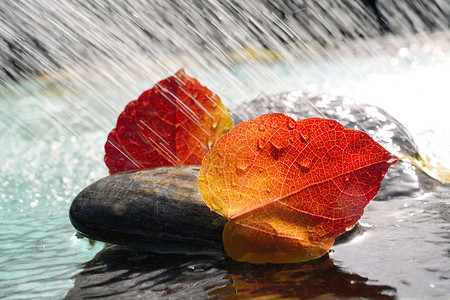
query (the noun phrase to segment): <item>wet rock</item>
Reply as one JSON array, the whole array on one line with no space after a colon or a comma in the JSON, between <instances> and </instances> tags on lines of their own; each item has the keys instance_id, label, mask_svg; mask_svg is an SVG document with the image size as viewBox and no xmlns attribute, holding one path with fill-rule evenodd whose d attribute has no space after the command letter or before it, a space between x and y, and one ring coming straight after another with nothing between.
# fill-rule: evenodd
<instances>
[{"instance_id":1,"label":"wet rock","mask_svg":"<svg viewBox=\"0 0 450 300\"><path fill-rule=\"evenodd\" d=\"M75 228L83 235L92 239L113 243L145 247L158 252L185 253L220 252L222 248L221 237L223 228L227 220L209 209L204 203L198 191L197 182L200 167L190 166L175 166L141 170L136 172L122 173L109 176L94 183L82 191L74 200L70 209L70 219Z\"/></svg>"}]
</instances>

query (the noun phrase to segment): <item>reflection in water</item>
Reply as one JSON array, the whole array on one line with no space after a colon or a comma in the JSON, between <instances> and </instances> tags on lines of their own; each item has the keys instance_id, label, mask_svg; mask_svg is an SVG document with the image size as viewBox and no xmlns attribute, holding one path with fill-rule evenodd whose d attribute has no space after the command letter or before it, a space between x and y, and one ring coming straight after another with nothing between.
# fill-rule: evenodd
<instances>
[{"instance_id":1,"label":"reflection in water","mask_svg":"<svg viewBox=\"0 0 450 300\"><path fill-rule=\"evenodd\" d=\"M243 298L264 297L264 299L293 297L307 299L321 296L350 298L355 297L362 297L372 299L395 299L396 288L385 285L377 285L375 281L346 271L335 265L327 255L318 260L297 264L273 265L255 265L236 262L220 256L193 256L166 254L158 254L145 252L137 253L135 249L128 249L115 246L109 246L95 256L92 260L85 264L84 270L75 277L75 287L67 294L67 299L94 298L100 297L131 298L142 296L150 297L215 298Z\"/></svg>"},{"instance_id":2,"label":"reflection in water","mask_svg":"<svg viewBox=\"0 0 450 300\"><path fill-rule=\"evenodd\" d=\"M292 297L307 299L323 296L348 298L357 297L383 299L395 299L396 288L385 285L379 285L367 278L346 271L335 265L333 261L327 255L320 259L301 264L269 265L256 265L240 264L229 260L227 266L230 274L226 277L232 281L226 287L210 292L209 295L223 294L227 291L231 293L230 297L240 297L245 298L271 295L273 297L291 298Z\"/></svg>"}]
</instances>

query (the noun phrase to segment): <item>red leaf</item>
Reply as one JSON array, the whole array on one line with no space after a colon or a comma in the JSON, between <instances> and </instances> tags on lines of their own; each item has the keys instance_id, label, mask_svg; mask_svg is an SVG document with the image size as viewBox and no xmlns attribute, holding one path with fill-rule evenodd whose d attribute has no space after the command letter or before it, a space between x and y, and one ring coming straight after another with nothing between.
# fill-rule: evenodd
<instances>
[{"instance_id":1,"label":"red leaf","mask_svg":"<svg viewBox=\"0 0 450 300\"><path fill-rule=\"evenodd\" d=\"M199 165L207 151L211 148L217 138L231 129L233 125L230 114L226 110L219 97L203 86L194 78L190 77L181 69L174 75L159 82L151 89L146 91L136 100L129 103L119 117L117 123L116 128L112 130L105 145L105 162L109 169L111 174L122 171L171 165Z\"/></svg>"},{"instance_id":2,"label":"red leaf","mask_svg":"<svg viewBox=\"0 0 450 300\"><path fill-rule=\"evenodd\" d=\"M224 230L223 239L225 249L229 256L236 260L258 263L272 262L276 263L297 262L317 258L325 254L333 244L335 238L353 226L363 214L364 208L379 191L381 181L390 166L399 160L361 131L344 129L341 124L333 120L311 118L296 122L291 118L280 113L261 116L238 125L229 133L221 137L210 152L204 157L198 182L201 195L208 206L220 214L230 219Z\"/></svg>"}]
</instances>

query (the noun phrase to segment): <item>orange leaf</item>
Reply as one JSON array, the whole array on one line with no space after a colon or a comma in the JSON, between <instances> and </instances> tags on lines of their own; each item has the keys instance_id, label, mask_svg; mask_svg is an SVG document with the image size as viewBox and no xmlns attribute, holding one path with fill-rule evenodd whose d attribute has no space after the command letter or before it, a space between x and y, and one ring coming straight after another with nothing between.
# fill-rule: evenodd
<instances>
[{"instance_id":1,"label":"orange leaf","mask_svg":"<svg viewBox=\"0 0 450 300\"><path fill-rule=\"evenodd\" d=\"M151 89L146 91L136 100L129 103L119 117L117 123L116 128L111 131L105 146L105 162L109 169L111 174L118 172L137 169L173 165L199 165L206 153L221 135L231 130L233 123L229 114L218 96L202 85L195 78L189 77L182 68L174 75L159 82Z\"/></svg>"},{"instance_id":2,"label":"orange leaf","mask_svg":"<svg viewBox=\"0 0 450 300\"><path fill-rule=\"evenodd\" d=\"M224 248L229 256L236 260L257 263L278 263L306 261L320 257L326 253L333 244L336 237L352 227L362 215L365 207L375 196L379 190L381 181L390 166L399 160L363 132L356 130L348 130L334 120L311 118L296 122L291 118L282 114L267 114L237 125L231 132L221 137L210 152L204 157L198 183L201 195L208 206L229 219L223 233Z\"/></svg>"}]
</instances>

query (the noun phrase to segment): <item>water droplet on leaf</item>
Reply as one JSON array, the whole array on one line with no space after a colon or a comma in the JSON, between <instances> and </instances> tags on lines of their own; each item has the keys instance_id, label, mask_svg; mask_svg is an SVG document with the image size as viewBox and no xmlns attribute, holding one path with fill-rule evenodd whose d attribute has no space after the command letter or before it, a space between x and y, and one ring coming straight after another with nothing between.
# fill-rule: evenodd
<instances>
[{"instance_id":1,"label":"water droplet on leaf","mask_svg":"<svg viewBox=\"0 0 450 300\"><path fill-rule=\"evenodd\" d=\"M287 147L289 144L284 141L285 142L281 142L278 140L271 140L271 143L276 149L281 150Z\"/></svg>"},{"instance_id":2,"label":"water droplet on leaf","mask_svg":"<svg viewBox=\"0 0 450 300\"><path fill-rule=\"evenodd\" d=\"M207 145L208 150L211 150L214 144L215 140L215 138L213 137L207 137L206 145Z\"/></svg>"},{"instance_id":3,"label":"water droplet on leaf","mask_svg":"<svg viewBox=\"0 0 450 300\"><path fill-rule=\"evenodd\" d=\"M302 142L305 143L309 140L310 136L310 132L306 129L301 129L299 133L299 136Z\"/></svg>"},{"instance_id":4,"label":"water droplet on leaf","mask_svg":"<svg viewBox=\"0 0 450 300\"><path fill-rule=\"evenodd\" d=\"M288 124L289 129L291 129L291 130L295 128L295 122L290 120L289 119Z\"/></svg>"},{"instance_id":5,"label":"water droplet on leaf","mask_svg":"<svg viewBox=\"0 0 450 300\"><path fill-rule=\"evenodd\" d=\"M237 185L235 176L232 176L231 184L233 188L236 188Z\"/></svg>"},{"instance_id":6,"label":"water droplet on leaf","mask_svg":"<svg viewBox=\"0 0 450 300\"><path fill-rule=\"evenodd\" d=\"M264 131L265 130L265 126L263 124L259 124L258 127L258 128L260 131Z\"/></svg>"},{"instance_id":7,"label":"water droplet on leaf","mask_svg":"<svg viewBox=\"0 0 450 300\"><path fill-rule=\"evenodd\" d=\"M336 122L332 120L328 120L328 127L330 128L334 128L336 124Z\"/></svg>"},{"instance_id":8,"label":"water droplet on leaf","mask_svg":"<svg viewBox=\"0 0 450 300\"><path fill-rule=\"evenodd\" d=\"M399 158L394 155L390 154L389 153L389 158L390 156L389 160L386 161L386 163L390 164L394 164L398 162Z\"/></svg>"},{"instance_id":9,"label":"water droplet on leaf","mask_svg":"<svg viewBox=\"0 0 450 300\"><path fill-rule=\"evenodd\" d=\"M261 139L258 139L257 144L259 150L261 150L265 147L266 143L266 142L263 138L259 138Z\"/></svg>"},{"instance_id":10,"label":"water droplet on leaf","mask_svg":"<svg viewBox=\"0 0 450 300\"><path fill-rule=\"evenodd\" d=\"M306 158L298 160L297 159L297 164L299 168L299 170L303 173L309 173L311 168L312 162L310 159Z\"/></svg>"},{"instance_id":11,"label":"water droplet on leaf","mask_svg":"<svg viewBox=\"0 0 450 300\"><path fill-rule=\"evenodd\" d=\"M241 160L239 161L238 162L236 167L238 172L241 173L247 171L251 165L251 163L247 161Z\"/></svg>"}]
</instances>

